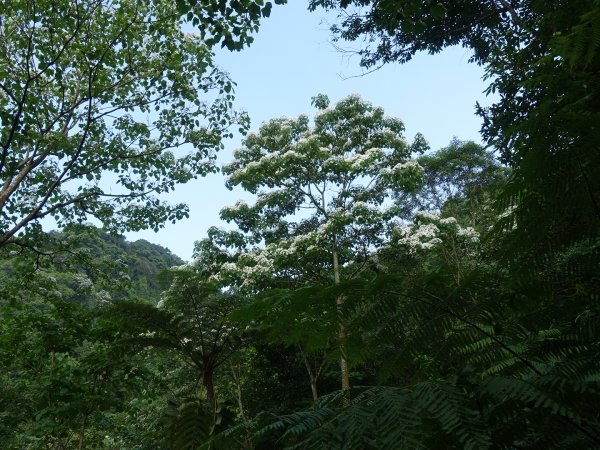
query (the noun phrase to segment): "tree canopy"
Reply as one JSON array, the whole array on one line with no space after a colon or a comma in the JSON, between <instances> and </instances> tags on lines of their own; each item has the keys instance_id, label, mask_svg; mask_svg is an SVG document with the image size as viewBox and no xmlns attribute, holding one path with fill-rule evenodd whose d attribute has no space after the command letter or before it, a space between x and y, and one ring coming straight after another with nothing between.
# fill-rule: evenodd
<instances>
[{"instance_id":1,"label":"tree canopy","mask_svg":"<svg viewBox=\"0 0 600 450\"><path fill-rule=\"evenodd\" d=\"M317 96L313 100L318 109L312 127L307 116L274 119L264 123L258 133L248 135L242 148L236 151L234 161L223 169L228 178L227 184L231 187L238 185L258 196L254 206L239 202L234 206L222 208L222 219L234 222L247 237L247 245L265 244L265 249L254 256L242 257L238 263L240 267L248 263L248 272L256 272L257 277L264 273L268 278L282 270L285 277L297 278L297 285L307 282L333 281L343 265L359 264L346 274L360 270L372 249L384 242L398 210L390 200L392 192L416 190L423 170L411 157L413 152L422 152L427 146L420 134L410 146L403 137L404 126L400 120L385 116L382 108L373 106L354 94L331 106L326 96ZM278 259L277 268L267 261L271 258ZM227 268L222 268L222 276L226 276Z\"/></svg>"},{"instance_id":2,"label":"tree canopy","mask_svg":"<svg viewBox=\"0 0 600 450\"><path fill-rule=\"evenodd\" d=\"M246 118L232 110L233 81L213 63L212 47L220 43L231 49L238 49L249 43L261 17L270 15L271 2L196 2L151 0L142 2L126 0L81 2L32 0L2 2L0 13L0 246L21 241L40 227L40 220L50 216L59 225L95 218L108 228L119 231L158 228L167 220L174 221L187 215L186 205L168 205L156 195L172 190L175 185L214 171L215 153L232 126L246 127Z\"/></svg>"},{"instance_id":3,"label":"tree canopy","mask_svg":"<svg viewBox=\"0 0 600 450\"><path fill-rule=\"evenodd\" d=\"M340 22L332 27L334 38L339 41L361 41L366 43L359 51L365 68L396 61L405 62L418 51L438 52L447 46L460 44L473 51L473 60L484 67L490 83L487 92L499 94L499 100L489 108L478 108L479 115L483 118L482 135L500 154L505 162L513 166L511 186L502 197L503 208L513 211L503 223L506 231L516 220L521 226L514 228L512 251L519 253L518 247L530 249L524 242L535 242L538 255L547 252L549 242L555 250L597 235L599 216L599 187L595 176L600 166L598 155L598 100L600 92L595 81L599 63L598 40L598 1L582 0L543 2L532 0L506 1L458 1L424 2L410 0L398 2L380 2L313 0L310 4L313 9L321 7L339 12Z\"/></svg>"}]
</instances>

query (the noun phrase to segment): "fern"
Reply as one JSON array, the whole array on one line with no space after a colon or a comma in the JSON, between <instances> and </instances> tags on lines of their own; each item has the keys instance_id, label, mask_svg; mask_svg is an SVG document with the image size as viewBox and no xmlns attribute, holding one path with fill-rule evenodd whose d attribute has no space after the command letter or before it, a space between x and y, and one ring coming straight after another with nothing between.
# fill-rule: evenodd
<instances>
[{"instance_id":1,"label":"fern","mask_svg":"<svg viewBox=\"0 0 600 450\"><path fill-rule=\"evenodd\" d=\"M589 64L597 57L600 49L600 3L595 0L593 9L592 9L581 16L580 21L568 34L556 36L556 45L562 54L566 55L568 63L573 67L582 63Z\"/></svg>"},{"instance_id":2,"label":"fern","mask_svg":"<svg viewBox=\"0 0 600 450\"><path fill-rule=\"evenodd\" d=\"M499 274L494 265L484 270L476 269L465 278L464 284L450 288L442 267L436 272L411 278L407 285L405 277L385 275L344 284L334 289L303 290L287 297L291 301L298 295L307 303L343 293L347 299L344 317L353 333L364 338L362 353L350 355L350 360L359 365L361 359L382 356L387 360L381 369L387 380L405 380L407 387L383 386L354 391L352 402L345 407L339 395L325 398L312 409L273 419L262 429L283 432L277 440L284 448L495 448L508 447L542 448L559 444L567 448L579 448L600 443L596 406L600 401L596 383L599 377L598 321L595 315L575 321L560 316L561 306L553 301L536 303L544 307L533 314L529 306L511 304L512 293L503 293L502 283L490 284L490 273ZM536 301L545 291L529 294Z\"/></svg>"},{"instance_id":3,"label":"fern","mask_svg":"<svg viewBox=\"0 0 600 450\"><path fill-rule=\"evenodd\" d=\"M281 417L270 426L287 428L282 437L286 448L370 449L430 448L431 443L443 444L450 448L462 448L479 449L491 447L490 440L473 411L464 405L464 392L455 387L438 383L429 382L416 385L413 390L388 387L369 388L357 394L347 407L334 408L321 406L312 411L301 412Z\"/></svg>"},{"instance_id":4,"label":"fern","mask_svg":"<svg viewBox=\"0 0 600 450\"><path fill-rule=\"evenodd\" d=\"M197 449L208 440L213 428L213 415L210 408L206 400L194 396L185 398L180 401L173 400L169 401L164 420L167 433L165 437L166 444L169 449L178 450L192 450Z\"/></svg>"}]
</instances>

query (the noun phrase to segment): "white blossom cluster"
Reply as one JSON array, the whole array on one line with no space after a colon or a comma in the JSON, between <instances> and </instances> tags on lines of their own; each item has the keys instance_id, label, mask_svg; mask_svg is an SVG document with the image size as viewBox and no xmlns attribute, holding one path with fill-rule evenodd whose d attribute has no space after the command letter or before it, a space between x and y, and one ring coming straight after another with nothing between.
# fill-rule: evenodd
<instances>
[{"instance_id":1,"label":"white blossom cluster","mask_svg":"<svg viewBox=\"0 0 600 450\"><path fill-rule=\"evenodd\" d=\"M248 204L243 200L239 200L232 206L226 206L222 208L222 211L235 213L244 208L248 207Z\"/></svg>"},{"instance_id":2,"label":"white blossom cluster","mask_svg":"<svg viewBox=\"0 0 600 450\"><path fill-rule=\"evenodd\" d=\"M479 233L471 227L461 228L463 227L458 226L457 232L457 236L463 237L472 242L476 242L479 238Z\"/></svg>"},{"instance_id":3,"label":"white blossom cluster","mask_svg":"<svg viewBox=\"0 0 600 450\"><path fill-rule=\"evenodd\" d=\"M250 162L246 165L245 166L238 169L233 172L230 178L234 178L242 176L247 174L250 170L259 168L261 164L267 158L263 157L258 161L252 161Z\"/></svg>"},{"instance_id":4,"label":"white blossom cluster","mask_svg":"<svg viewBox=\"0 0 600 450\"><path fill-rule=\"evenodd\" d=\"M148 332L139 333L138 337L151 337L149 338L155 337L156 333L153 331L146 331Z\"/></svg>"},{"instance_id":5,"label":"white blossom cluster","mask_svg":"<svg viewBox=\"0 0 600 450\"><path fill-rule=\"evenodd\" d=\"M422 166L415 160L409 160L404 162L396 164L393 168L383 168L381 171L382 175L395 175L401 173L402 171L406 171L410 170L413 171L422 172L423 170Z\"/></svg>"},{"instance_id":6,"label":"white blossom cluster","mask_svg":"<svg viewBox=\"0 0 600 450\"><path fill-rule=\"evenodd\" d=\"M237 263L226 263L221 266L221 273L216 277L222 279L224 275L235 276L240 276L244 279L244 284L250 284L263 276L271 275L275 270L274 260L267 250L267 249L260 251L260 250L253 253L245 253L240 256L240 261Z\"/></svg>"},{"instance_id":7,"label":"white blossom cluster","mask_svg":"<svg viewBox=\"0 0 600 450\"><path fill-rule=\"evenodd\" d=\"M93 296L97 304L108 305L112 303L112 298L109 292L105 290L99 290L95 292L94 292Z\"/></svg>"},{"instance_id":8,"label":"white blossom cluster","mask_svg":"<svg viewBox=\"0 0 600 450\"><path fill-rule=\"evenodd\" d=\"M281 265L285 266L285 262L291 258L296 258L301 255L316 249L319 238L318 232L313 232L302 235L299 235L275 244L271 244L261 249L241 254L237 262L226 263L222 265L219 274L213 277L213 281L220 282L226 282L233 278L241 280L241 286L250 286L256 283L258 280L271 277Z\"/></svg>"},{"instance_id":9,"label":"white blossom cluster","mask_svg":"<svg viewBox=\"0 0 600 450\"><path fill-rule=\"evenodd\" d=\"M415 213L415 221L418 223L425 221L438 221L440 220L440 216L439 212L421 211L419 211Z\"/></svg>"},{"instance_id":10,"label":"white blossom cluster","mask_svg":"<svg viewBox=\"0 0 600 450\"><path fill-rule=\"evenodd\" d=\"M343 208L337 208L331 212L330 212L328 220L321 224L317 229L316 233L319 238L323 238L329 235L331 235L338 231L346 225L352 223L354 220L354 215L349 211Z\"/></svg>"},{"instance_id":11,"label":"white blossom cluster","mask_svg":"<svg viewBox=\"0 0 600 450\"><path fill-rule=\"evenodd\" d=\"M284 158L293 159L302 157L302 155L294 150L288 150L280 156ZM273 158L276 156L275 152L263 157L265 158L269 157Z\"/></svg>"},{"instance_id":12,"label":"white blossom cluster","mask_svg":"<svg viewBox=\"0 0 600 450\"><path fill-rule=\"evenodd\" d=\"M446 218L440 219L440 223L444 224L453 225L458 224L456 219L453 217L450 217Z\"/></svg>"},{"instance_id":13,"label":"white blossom cluster","mask_svg":"<svg viewBox=\"0 0 600 450\"><path fill-rule=\"evenodd\" d=\"M386 273L389 272L389 267L381 262L381 261L378 254L374 252L369 258L369 259L374 266L376 268L382 272ZM387 246L380 246L379 251L383 250L387 248Z\"/></svg>"},{"instance_id":14,"label":"white blossom cluster","mask_svg":"<svg viewBox=\"0 0 600 450\"><path fill-rule=\"evenodd\" d=\"M361 94L356 93L352 93L338 101L338 105L343 104L348 102L359 101L364 105L368 107L372 107L372 103L368 101L363 100L360 95ZM324 109L317 111L314 118L317 118L325 114L327 114L335 110L335 108L330 106Z\"/></svg>"},{"instance_id":15,"label":"white blossom cluster","mask_svg":"<svg viewBox=\"0 0 600 450\"><path fill-rule=\"evenodd\" d=\"M93 289L94 285L92 281L87 275L83 274L76 274L73 280L76 287L78 291L89 289Z\"/></svg>"},{"instance_id":16,"label":"white blossom cluster","mask_svg":"<svg viewBox=\"0 0 600 450\"><path fill-rule=\"evenodd\" d=\"M331 107L327 107L327 108L317 111L314 116L315 118L315 119L320 117L321 116L331 113L333 110L333 108Z\"/></svg>"},{"instance_id":17,"label":"white blossom cluster","mask_svg":"<svg viewBox=\"0 0 600 450\"><path fill-rule=\"evenodd\" d=\"M357 170L363 169L369 166L374 164L377 160L381 158L383 154L382 150L378 148L372 148L362 153L356 154L349 157L345 159L345 162L350 163L352 169Z\"/></svg>"},{"instance_id":18,"label":"white blossom cluster","mask_svg":"<svg viewBox=\"0 0 600 450\"><path fill-rule=\"evenodd\" d=\"M438 237L440 230L436 225L429 223L425 224L421 224L416 227L404 227L399 230L401 236L398 242L400 244L408 247L409 254L415 253L419 250L427 250L432 248L437 245L442 243L442 240Z\"/></svg>"},{"instance_id":19,"label":"white blossom cluster","mask_svg":"<svg viewBox=\"0 0 600 450\"><path fill-rule=\"evenodd\" d=\"M409 252L413 254L420 250L429 250L437 246L442 244L447 240L452 239L466 245L476 243L479 239L479 234L473 227L462 227L454 217L441 218L439 212L424 211L415 212L415 225L408 227L402 227L398 229L400 237L398 243L407 247Z\"/></svg>"}]
</instances>

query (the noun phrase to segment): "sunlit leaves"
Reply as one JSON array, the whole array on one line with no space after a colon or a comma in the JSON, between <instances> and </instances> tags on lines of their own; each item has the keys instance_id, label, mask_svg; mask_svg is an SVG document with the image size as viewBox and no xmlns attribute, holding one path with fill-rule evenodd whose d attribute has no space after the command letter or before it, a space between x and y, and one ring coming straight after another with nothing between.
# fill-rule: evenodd
<instances>
[{"instance_id":1,"label":"sunlit leaves","mask_svg":"<svg viewBox=\"0 0 600 450\"><path fill-rule=\"evenodd\" d=\"M167 220L175 221L187 215L186 205L170 205L159 199L158 195L173 190L176 185L215 171L215 154L222 146L221 140L231 135L230 127L235 124L245 129L247 118L232 111L234 84L225 73L214 67L211 47L219 43L236 50L249 42L260 18L268 15L271 6L260 2L171 2L160 0L134 2L129 0L81 2L35 0L31 2L8 1L1 5L0 50L0 154L0 246L20 233L34 230L32 224L49 215L60 225L95 217L108 227L122 231L149 227L157 229Z\"/></svg>"}]
</instances>

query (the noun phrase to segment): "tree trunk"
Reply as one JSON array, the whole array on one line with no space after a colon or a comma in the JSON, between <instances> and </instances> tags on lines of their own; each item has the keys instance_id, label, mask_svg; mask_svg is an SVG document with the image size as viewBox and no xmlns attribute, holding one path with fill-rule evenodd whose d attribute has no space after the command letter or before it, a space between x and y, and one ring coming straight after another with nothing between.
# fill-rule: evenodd
<instances>
[{"instance_id":1,"label":"tree trunk","mask_svg":"<svg viewBox=\"0 0 600 450\"><path fill-rule=\"evenodd\" d=\"M82 450L84 447L85 437L85 433L86 425L89 414L89 413L86 409L80 429L79 435L78 450Z\"/></svg>"},{"instance_id":2,"label":"tree trunk","mask_svg":"<svg viewBox=\"0 0 600 450\"><path fill-rule=\"evenodd\" d=\"M202 382L207 394L207 398L213 415L213 421L216 420L217 402L214 386L214 375L213 370L209 369L202 372Z\"/></svg>"},{"instance_id":3,"label":"tree trunk","mask_svg":"<svg viewBox=\"0 0 600 450\"><path fill-rule=\"evenodd\" d=\"M317 387L316 380L312 379L310 381L311 390L313 401L319 400L318 399L318 392Z\"/></svg>"},{"instance_id":4,"label":"tree trunk","mask_svg":"<svg viewBox=\"0 0 600 450\"><path fill-rule=\"evenodd\" d=\"M309 358L303 351L302 346L298 344L299 351L302 356L308 375L310 384L313 401L316 401L318 398L318 392L317 383L321 373L325 366L327 362L327 353L328 349L326 347L323 353L323 357L319 366L316 359L314 360L314 368Z\"/></svg>"},{"instance_id":5,"label":"tree trunk","mask_svg":"<svg viewBox=\"0 0 600 450\"><path fill-rule=\"evenodd\" d=\"M238 406L240 412L240 416L243 422L247 422L247 418L245 413L242 400L241 379L241 369L238 364L238 368L237 373L233 364L231 364L231 371L233 380L236 386L236 394Z\"/></svg>"},{"instance_id":6,"label":"tree trunk","mask_svg":"<svg viewBox=\"0 0 600 450\"><path fill-rule=\"evenodd\" d=\"M307 356L303 354L303 360L308 373L309 379L313 401L316 401L318 398L317 381L317 377L311 367L310 362ZM301 352L303 351L300 348Z\"/></svg>"},{"instance_id":7,"label":"tree trunk","mask_svg":"<svg viewBox=\"0 0 600 450\"><path fill-rule=\"evenodd\" d=\"M346 349L347 334L345 324L344 326L342 315L342 308L344 300L343 296L339 295L336 299L336 303L338 324L338 341L341 354L340 360L341 382L342 390L349 391L350 386L348 365ZM340 275L340 270L337 246L336 240L334 236L333 257L334 281L336 285L340 283L341 280Z\"/></svg>"}]
</instances>

